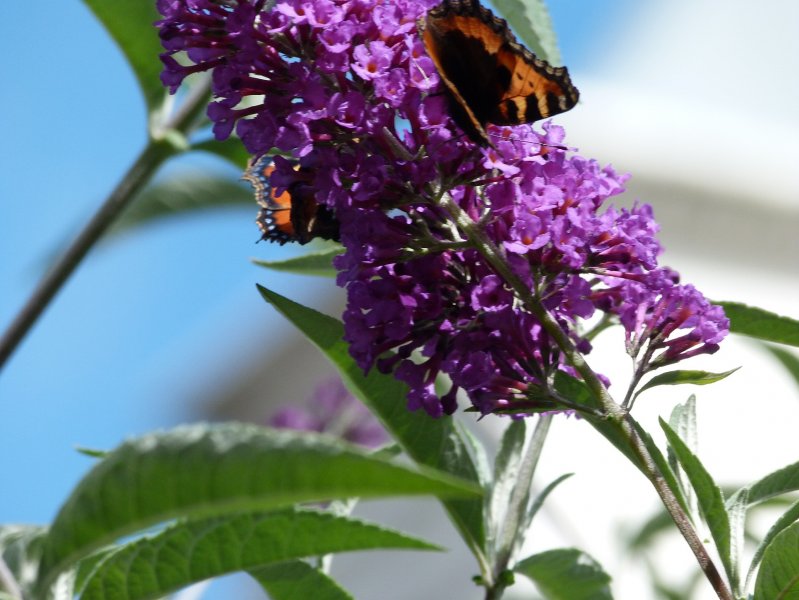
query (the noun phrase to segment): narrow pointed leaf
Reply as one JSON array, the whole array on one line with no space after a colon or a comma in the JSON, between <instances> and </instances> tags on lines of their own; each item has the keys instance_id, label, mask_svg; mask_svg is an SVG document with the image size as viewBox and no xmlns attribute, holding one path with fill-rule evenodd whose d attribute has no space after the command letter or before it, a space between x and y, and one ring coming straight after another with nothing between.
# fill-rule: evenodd
<instances>
[{"instance_id":1,"label":"narrow pointed leaf","mask_svg":"<svg viewBox=\"0 0 799 600\"><path fill-rule=\"evenodd\" d=\"M750 486L749 495L749 504L752 505L768 499L785 493L799 490L799 462L797 462L771 473Z\"/></svg>"},{"instance_id":2,"label":"narrow pointed leaf","mask_svg":"<svg viewBox=\"0 0 799 600\"><path fill-rule=\"evenodd\" d=\"M392 530L358 520L313 510L290 509L276 512L242 514L181 522L152 537L146 537L126 545L97 565L81 595L81 600L145 600L158 598L197 582L214 577L304 557L339 552L384 548L425 550L440 549L435 546Z\"/></svg>"},{"instance_id":3,"label":"narrow pointed leaf","mask_svg":"<svg viewBox=\"0 0 799 600\"><path fill-rule=\"evenodd\" d=\"M522 526L525 531L529 529L533 519L551 493L562 482L574 475L573 473L565 473L558 477L546 486L541 491L534 499L530 506L524 522L523 522Z\"/></svg>"},{"instance_id":4,"label":"narrow pointed leaf","mask_svg":"<svg viewBox=\"0 0 799 600\"><path fill-rule=\"evenodd\" d=\"M277 271L305 275L311 275L334 278L337 272L332 263L333 259L344 251L339 245L331 248L280 261L275 261L253 260L254 264Z\"/></svg>"},{"instance_id":5,"label":"narrow pointed leaf","mask_svg":"<svg viewBox=\"0 0 799 600\"><path fill-rule=\"evenodd\" d=\"M663 454L654 441L651 435L642 428L638 422L628 416L643 442L658 469L683 510L690 515L690 507L676 474Z\"/></svg>"},{"instance_id":6,"label":"narrow pointed leaf","mask_svg":"<svg viewBox=\"0 0 799 600\"><path fill-rule=\"evenodd\" d=\"M799 500L790 506L788 510L779 517L766 534L758 546L753 556L749 569L746 582L748 587L749 580L760 563L766 550L777 535L796 522L799 518Z\"/></svg>"},{"instance_id":7,"label":"narrow pointed leaf","mask_svg":"<svg viewBox=\"0 0 799 600\"><path fill-rule=\"evenodd\" d=\"M524 419L510 422L504 433L495 460L493 480L490 493L489 510L490 528L492 545L499 541L497 537L503 529L506 522L508 503L515 486L523 455L526 431L526 424Z\"/></svg>"},{"instance_id":8,"label":"narrow pointed leaf","mask_svg":"<svg viewBox=\"0 0 799 600\"><path fill-rule=\"evenodd\" d=\"M640 525L635 532L624 540L627 549L632 553L643 552L653 545L655 539L661 534L673 532L674 528L674 521L665 509L660 509Z\"/></svg>"},{"instance_id":9,"label":"narrow pointed leaf","mask_svg":"<svg viewBox=\"0 0 799 600\"><path fill-rule=\"evenodd\" d=\"M611 579L595 559L583 551L571 548L546 551L529 557L517 563L513 570L530 578L548 600L611 600L612 596L609 584Z\"/></svg>"},{"instance_id":10,"label":"narrow pointed leaf","mask_svg":"<svg viewBox=\"0 0 799 600\"><path fill-rule=\"evenodd\" d=\"M319 570L302 561L296 560L262 567L249 572L256 579L268 594L271 600L306 600L310 598L317 600L354 600L352 596L342 588L330 577Z\"/></svg>"},{"instance_id":11,"label":"narrow pointed leaf","mask_svg":"<svg viewBox=\"0 0 799 600\"><path fill-rule=\"evenodd\" d=\"M524 525L529 509L535 472L552 422L552 415L543 415L539 417L532 435L527 443L513 451L520 455L518 464L515 468L516 485L510 489L506 496L507 508L495 544L494 567L496 572L504 572L516 560L517 552L521 547L526 537L527 529Z\"/></svg>"},{"instance_id":12,"label":"narrow pointed leaf","mask_svg":"<svg viewBox=\"0 0 799 600\"><path fill-rule=\"evenodd\" d=\"M209 139L191 145L191 150L211 153L222 158L243 172L247 166L251 155L247 151L239 137L232 136L224 140Z\"/></svg>"},{"instance_id":13,"label":"narrow pointed leaf","mask_svg":"<svg viewBox=\"0 0 799 600\"><path fill-rule=\"evenodd\" d=\"M108 455L108 451L78 446L74 449L79 453L90 458L101 459Z\"/></svg>"},{"instance_id":14,"label":"narrow pointed leaf","mask_svg":"<svg viewBox=\"0 0 799 600\"><path fill-rule=\"evenodd\" d=\"M766 549L756 581L753 600L794 600L799 598L799 523L795 523L778 534Z\"/></svg>"},{"instance_id":15,"label":"narrow pointed leaf","mask_svg":"<svg viewBox=\"0 0 799 600\"><path fill-rule=\"evenodd\" d=\"M767 344L763 344L763 347L775 358L781 363L792 377L797 385L799 385L799 358L795 353L774 345Z\"/></svg>"},{"instance_id":16,"label":"narrow pointed leaf","mask_svg":"<svg viewBox=\"0 0 799 600\"><path fill-rule=\"evenodd\" d=\"M511 553L511 557L515 557L520 552L527 537L527 532L530 531L532 521L544 503L551 492L561 483L573 475L571 472L560 476L544 488L533 500L527 510L519 526L519 534L515 538Z\"/></svg>"},{"instance_id":17,"label":"narrow pointed leaf","mask_svg":"<svg viewBox=\"0 0 799 600\"><path fill-rule=\"evenodd\" d=\"M679 404L675 406L669 420L670 426L685 443L691 452L696 453L698 448L698 437L696 421L696 403L695 396L691 395L685 404ZM690 510L688 514L692 517L697 514L698 507L695 495L680 466L679 461L673 449L669 447L667 452L669 465L679 484Z\"/></svg>"},{"instance_id":18,"label":"narrow pointed leaf","mask_svg":"<svg viewBox=\"0 0 799 600\"><path fill-rule=\"evenodd\" d=\"M561 65L561 60L554 31L549 13L543 0L494 0L493 4L500 13L509 23L521 41L525 45L540 58L556 66Z\"/></svg>"},{"instance_id":19,"label":"narrow pointed leaf","mask_svg":"<svg viewBox=\"0 0 799 600\"><path fill-rule=\"evenodd\" d=\"M729 376L740 368L740 367L721 373L714 373L697 370L677 370L659 374L651 379L635 393L635 399L646 390L659 386L666 385L679 385L684 384L701 385L705 385L717 382Z\"/></svg>"},{"instance_id":20,"label":"narrow pointed leaf","mask_svg":"<svg viewBox=\"0 0 799 600\"><path fill-rule=\"evenodd\" d=\"M126 442L95 466L79 484L59 512L45 541L40 579L44 588L65 568L114 540L173 518L195 518L224 514L236 510L261 510L303 502L355 496L372 497L403 495L468 495L476 492L468 483L431 471L422 473L391 463L329 437L305 432L279 431L243 424L181 426L171 431L143 436Z\"/></svg>"},{"instance_id":21,"label":"narrow pointed leaf","mask_svg":"<svg viewBox=\"0 0 799 600\"><path fill-rule=\"evenodd\" d=\"M166 218L181 214L192 213L210 209L236 206L247 207L252 210L252 218L254 223L257 210L252 191L247 189L243 184L228 177L185 172L168 179L152 184L143 190L136 200L120 217L106 236L110 236ZM253 225L253 241L257 241L259 237L258 229Z\"/></svg>"},{"instance_id":22,"label":"narrow pointed leaf","mask_svg":"<svg viewBox=\"0 0 799 600\"><path fill-rule=\"evenodd\" d=\"M696 453L698 446L698 437L696 419L696 398L692 394L685 403L676 405L673 410L669 420L669 425L692 452Z\"/></svg>"},{"instance_id":23,"label":"narrow pointed leaf","mask_svg":"<svg viewBox=\"0 0 799 600\"><path fill-rule=\"evenodd\" d=\"M506 430L495 461L494 474L489 506L490 547L495 548L494 561L494 571L504 571L514 558L513 553L515 548L519 546L526 533L522 526L529 503L532 485L532 480L540 449L538 444L534 457L525 451L526 423L521 420L511 423Z\"/></svg>"},{"instance_id":24,"label":"narrow pointed leaf","mask_svg":"<svg viewBox=\"0 0 799 600\"><path fill-rule=\"evenodd\" d=\"M160 16L156 10L156 3L139 0L83 0L109 33L125 56L135 75L147 106L151 111L159 105L166 93L160 81L161 63L158 55L163 52L154 23Z\"/></svg>"},{"instance_id":25,"label":"narrow pointed leaf","mask_svg":"<svg viewBox=\"0 0 799 600\"><path fill-rule=\"evenodd\" d=\"M468 456L468 463L474 466L476 481L481 489L487 489L492 478L491 471L485 446L482 443L461 421L455 419L453 422L454 436L461 441L463 450Z\"/></svg>"},{"instance_id":26,"label":"narrow pointed leaf","mask_svg":"<svg viewBox=\"0 0 799 600\"><path fill-rule=\"evenodd\" d=\"M420 411L411 413L407 408L407 386L393 377L372 371L366 377L349 354L346 344L343 340L344 329L340 321L292 301L259 285L261 295L297 327L320 349L339 371L348 388L373 412L411 458L420 464L436 468L480 485L480 475L472 459L471 442L464 439L451 417L434 419ZM479 561L485 562L485 536L482 499L469 499L465 500L445 499L443 504L464 539Z\"/></svg>"},{"instance_id":27,"label":"narrow pointed leaf","mask_svg":"<svg viewBox=\"0 0 799 600\"><path fill-rule=\"evenodd\" d=\"M742 488L730 498L727 504L730 526L730 572L735 575L730 577L730 583L733 593L736 597L740 596L740 584L741 562L743 555L745 536L745 528L748 503L748 488Z\"/></svg>"},{"instance_id":28,"label":"narrow pointed leaf","mask_svg":"<svg viewBox=\"0 0 799 600\"><path fill-rule=\"evenodd\" d=\"M748 306L742 303L730 302L715 302L723 307L726 315L730 320L730 331L736 333L754 337L766 341L781 343L794 346L799 346L799 321L770 312L760 308Z\"/></svg>"},{"instance_id":29,"label":"narrow pointed leaf","mask_svg":"<svg viewBox=\"0 0 799 600\"><path fill-rule=\"evenodd\" d=\"M737 581L738 573L733 568L731 557L731 537L729 516L724 501L721 490L696 456L662 418L660 424L666 436L669 444L676 455L696 494L698 505L712 536L728 577L732 581Z\"/></svg>"}]
</instances>

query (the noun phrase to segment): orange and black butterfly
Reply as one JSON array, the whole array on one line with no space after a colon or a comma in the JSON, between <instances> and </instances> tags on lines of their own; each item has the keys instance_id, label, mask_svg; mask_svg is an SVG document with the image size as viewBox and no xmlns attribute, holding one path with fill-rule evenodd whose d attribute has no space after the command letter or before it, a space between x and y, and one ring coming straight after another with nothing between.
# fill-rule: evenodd
<instances>
[{"instance_id":1,"label":"orange and black butterfly","mask_svg":"<svg viewBox=\"0 0 799 600\"><path fill-rule=\"evenodd\" d=\"M339 241L339 224L330 208L316 202L313 188L301 178L281 194L277 194L270 182L270 178L275 169L271 156L263 156L251 161L242 177L253 185L257 202L261 207L256 221L262 233L262 239L282 245L288 242L297 242L303 245L316 238ZM302 172L298 164L295 169Z\"/></svg>"},{"instance_id":2,"label":"orange and black butterfly","mask_svg":"<svg viewBox=\"0 0 799 600\"><path fill-rule=\"evenodd\" d=\"M476 0L445 0L429 11L420 24L424 44L444 83L450 100L450 112L453 119L470 139L481 146L491 145L485 129L487 123L502 125L515 125L537 121L570 110L578 102L579 92L572 84L566 67L553 67L518 43L505 20L498 18Z\"/></svg>"}]
</instances>

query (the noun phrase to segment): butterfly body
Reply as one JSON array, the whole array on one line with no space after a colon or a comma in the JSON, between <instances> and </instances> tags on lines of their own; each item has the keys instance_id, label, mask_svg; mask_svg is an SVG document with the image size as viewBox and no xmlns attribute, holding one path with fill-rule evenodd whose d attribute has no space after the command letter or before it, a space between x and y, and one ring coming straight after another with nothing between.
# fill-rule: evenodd
<instances>
[{"instance_id":1,"label":"butterfly body","mask_svg":"<svg viewBox=\"0 0 799 600\"><path fill-rule=\"evenodd\" d=\"M423 42L446 88L450 103L451 116L469 138L481 145L491 145L486 130L486 124L509 125L529 123L567 111L577 103L580 92L572 85L566 67L553 67L518 43L505 21L497 17L476 0L446 0L430 10L420 24Z\"/></svg>"}]
</instances>

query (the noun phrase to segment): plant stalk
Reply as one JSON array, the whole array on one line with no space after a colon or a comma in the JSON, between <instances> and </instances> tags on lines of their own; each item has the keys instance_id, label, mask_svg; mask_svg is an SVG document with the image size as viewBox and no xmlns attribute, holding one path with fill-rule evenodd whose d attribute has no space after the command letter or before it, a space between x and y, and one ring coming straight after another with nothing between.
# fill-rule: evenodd
<instances>
[{"instance_id":1,"label":"plant stalk","mask_svg":"<svg viewBox=\"0 0 799 600\"><path fill-rule=\"evenodd\" d=\"M726 583L712 560L688 517L683 510L632 423L632 419L624 408L615 402L607 389L565 332L540 301L515 274L507 263L502 252L484 232L448 194L443 194L440 201L443 208L448 211L465 235L491 266L513 289L529 311L535 316L563 353L569 364L575 368L604 411L606 421L612 423L623 436L638 458L638 467L654 487L665 507L694 554L700 567L718 596L720 600L735 600Z\"/></svg>"},{"instance_id":2,"label":"plant stalk","mask_svg":"<svg viewBox=\"0 0 799 600\"><path fill-rule=\"evenodd\" d=\"M540 415L534 431L528 443L527 448L519 469L516 483L508 503L508 514L498 540L498 550L494 560L493 577L495 593L492 597L496 599L501 598L505 586L502 575L508 568L519 546L517 540L526 533L520 530L524 525L526 521L525 517L529 508L528 501L536 468L552 421L552 413Z\"/></svg>"},{"instance_id":3,"label":"plant stalk","mask_svg":"<svg viewBox=\"0 0 799 600\"><path fill-rule=\"evenodd\" d=\"M35 323L87 254L159 168L167 159L183 150L168 141L170 131L185 138L195 125L199 115L209 99L209 84L206 80L192 91L170 121L150 136L149 142L108 197L63 254L42 278L25 304L0 339L0 371Z\"/></svg>"}]
</instances>

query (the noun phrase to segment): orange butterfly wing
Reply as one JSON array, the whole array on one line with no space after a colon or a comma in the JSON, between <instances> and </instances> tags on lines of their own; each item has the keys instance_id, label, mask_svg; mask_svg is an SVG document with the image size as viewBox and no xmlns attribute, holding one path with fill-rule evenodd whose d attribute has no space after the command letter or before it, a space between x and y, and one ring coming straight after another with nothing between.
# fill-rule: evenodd
<instances>
[{"instance_id":1,"label":"orange butterfly wing","mask_svg":"<svg viewBox=\"0 0 799 600\"><path fill-rule=\"evenodd\" d=\"M485 130L486 124L512 125L532 122L569 110L578 102L579 92L572 84L566 68L551 66L518 43L504 20L497 17L476 0L446 0L429 11L420 24L423 42L445 85L449 96L452 117L472 140L481 145L491 145Z\"/></svg>"},{"instance_id":2,"label":"orange butterfly wing","mask_svg":"<svg viewBox=\"0 0 799 600\"><path fill-rule=\"evenodd\" d=\"M263 156L252 161L243 175L254 187L256 200L261 207L256 221L262 233L262 239L282 245L289 242L307 243L316 237L334 240L339 240L339 224L330 208L317 204L312 188L301 181L290 185L288 190L278 194L271 185L270 178L275 169L270 156ZM297 164L296 171L305 172Z\"/></svg>"}]
</instances>

